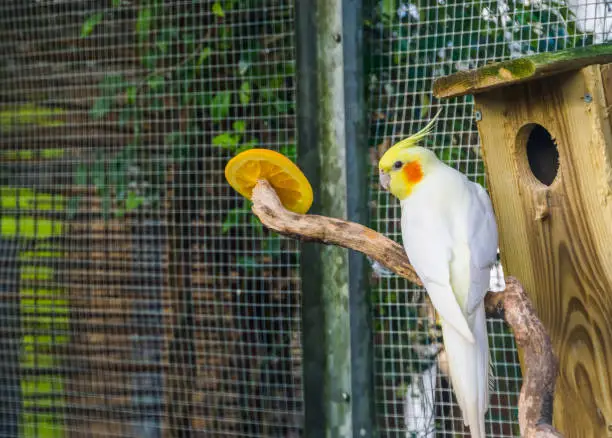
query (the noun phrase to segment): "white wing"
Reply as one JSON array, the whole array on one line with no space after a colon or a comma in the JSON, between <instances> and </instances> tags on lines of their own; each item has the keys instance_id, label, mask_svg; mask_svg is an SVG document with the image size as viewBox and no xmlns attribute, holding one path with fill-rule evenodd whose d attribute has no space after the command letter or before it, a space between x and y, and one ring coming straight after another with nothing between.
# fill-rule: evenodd
<instances>
[{"instance_id":1,"label":"white wing","mask_svg":"<svg viewBox=\"0 0 612 438\"><path fill-rule=\"evenodd\" d=\"M402 213L402 237L405 250L416 272L422 280L434 307L444 321L455 328L464 338L473 344L474 338L471 330L452 289L450 281L450 263L453 243L447 227L443 222L443 217L428 209L420 209L419 214L409 214L410 207L406 206L407 213Z\"/></svg>"},{"instance_id":2,"label":"white wing","mask_svg":"<svg viewBox=\"0 0 612 438\"><path fill-rule=\"evenodd\" d=\"M470 287L466 307L468 314L472 314L481 303L488 290L490 281L490 269L497 259L498 235L496 222L490 198L484 188L476 183L470 182L469 187L471 200L468 215L468 241L470 253Z\"/></svg>"}]
</instances>

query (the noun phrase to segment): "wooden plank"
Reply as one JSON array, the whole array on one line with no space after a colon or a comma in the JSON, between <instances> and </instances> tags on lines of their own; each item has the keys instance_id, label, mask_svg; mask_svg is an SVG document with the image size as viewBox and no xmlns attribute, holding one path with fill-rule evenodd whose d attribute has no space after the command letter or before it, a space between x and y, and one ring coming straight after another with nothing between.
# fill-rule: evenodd
<instances>
[{"instance_id":1,"label":"wooden plank","mask_svg":"<svg viewBox=\"0 0 612 438\"><path fill-rule=\"evenodd\" d=\"M610 132L605 125L609 125L612 129L612 119L608 116L608 112L612 103L612 64L608 64L600 66L601 78L601 82L603 86L603 90L605 105L605 112L601 117L609 122L605 124L602 119L603 124L602 129L606 135ZM603 165L608 189L612 186L612 138L606 136ZM600 111L604 109L599 107Z\"/></svg>"},{"instance_id":2,"label":"wooden plank","mask_svg":"<svg viewBox=\"0 0 612 438\"><path fill-rule=\"evenodd\" d=\"M499 224L501 253L506 273L517 277L526 287L541 319L549 331L560 362L560 377L557 382L554 415L555 426L567 436L607 436L612 425L612 276L612 252L608 249L612 238L612 196L610 172L610 148L612 133L607 117L600 66L591 66L579 71L562 73L543 80L499 89L475 96L476 107L483 115L478 125L492 198ZM560 165L556 179L548 187L538 181L531 172L526 153L527 123L536 123L545 127L557 141ZM583 101L585 93L590 93L593 99L591 103Z\"/></svg>"},{"instance_id":3,"label":"wooden plank","mask_svg":"<svg viewBox=\"0 0 612 438\"><path fill-rule=\"evenodd\" d=\"M461 71L451 75L439 78L434 82L433 93L437 98L444 98L455 97L470 94L477 94L497 88L545 77L573 70L578 70L589 65L598 64L604 64L612 62L612 43L592 46L583 47L548 53L544 53L487 65L477 69L466 71Z\"/></svg>"}]
</instances>

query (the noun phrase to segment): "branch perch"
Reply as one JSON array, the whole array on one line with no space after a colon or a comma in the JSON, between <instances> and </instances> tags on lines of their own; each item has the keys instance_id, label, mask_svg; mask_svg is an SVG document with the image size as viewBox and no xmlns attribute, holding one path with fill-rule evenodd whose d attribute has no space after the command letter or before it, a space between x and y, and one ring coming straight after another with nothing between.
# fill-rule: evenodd
<instances>
[{"instance_id":1,"label":"branch perch","mask_svg":"<svg viewBox=\"0 0 612 438\"><path fill-rule=\"evenodd\" d=\"M506 281L506 288L503 292L495 293L489 292L485 299L485 307L489 315L503 318L513 331L517 344L524 352L525 373L519 399L519 422L521 434L524 438L544 438L563 437L552 426L552 411L555 383L558 370L558 362L553 352L550 339L543 325L539 320L523 287L515 278L509 277ZM252 209L266 227L283 235L306 241L314 241L349 248L363 253L399 275L418 285L423 285L408 259L402 246L371 229L359 224L339 219L322 216L296 214L285 209L272 187L265 181L260 180L254 188L252 197L253 205Z\"/></svg>"}]
</instances>

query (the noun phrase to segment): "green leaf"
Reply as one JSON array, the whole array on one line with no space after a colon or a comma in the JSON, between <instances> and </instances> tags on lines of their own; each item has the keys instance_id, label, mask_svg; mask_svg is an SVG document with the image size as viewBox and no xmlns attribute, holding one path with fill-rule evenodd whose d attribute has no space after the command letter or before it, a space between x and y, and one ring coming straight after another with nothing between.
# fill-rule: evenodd
<instances>
[{"instance_id":1,"label":"green leaf","mask_svg":"<svg viewBox=\"0 0 612 438\"><path fill-rule=\"evenodd\" d=\"M232 126L234 131L238 133L242 133L245 131L246 127L246 122L243 120L238 120L240 121L235 121Z\"/></svg>"},{"instance_id":2,"label":"green leaf","mask_svg":"<svg viewBox=\"0 0 612 438\"><path fill-rule=\"evenodd\" d=\"M296 145L294 144L288 144L290 145L285 145L281 146L279 152L289 158L296 158Z\"/></svg>"},{"instance_id":3,"label":"green leaf","mask_svg":"<svg viewBox=\"0 0 612 438\"><path fill-rule=\"evenodd\" d=\"M258 140L253 138L247 142L242 144L235 152L236 152L236 154L243 152L247 150L252 149L258 145Z\"/></svg>"},{"instance_id":4,"label":"green leaf","mask_svg":"<svg viewBox=\"0 0 612 438\"><path fill-rule=\"evenodd\" d=\"M382 14L386 16L388 18L392 18L397 15L396 14L397 11L396 0L382 0L381 5L382 10Z\"/></svg>"},{"instance_id":5,"label":"green leaf","mask_svg":"<svg viewBox=\"0 0 612 438\"><path fill-rule=\"evenodd\" d=\"M241 85L239 92L239 98L240 102L244 105L246 105L250 102L251 98L251 87L249 82L248 81L244 81Z\"/></svg>"},{"instance_id":6,"label":"green leaf","mask_svg":"<svg viewBox=\"0 0 612 438\"><path fill-rule=\"evenodd\" d=\"M144 198L131 191L128 194L125 204L125 208L128 210L132 210L138 208L144 202Z\"/></svg>"},{"instance_id":7,"label":"green leaf","mask_svg":"<svg viewBox=\"0 0 612 438\"><path fill-rule=\"evenodd\" d=\"M222 91L215 94L214 98L212 99L210 111L213 119L218 120L225 118L229 114L229 110L231 102L231 91Z\"/></svg>"},{"instance_id":8,"label":"green leaf","mask_svg":"<svg viewBox=\"0 0 612 438\"><path fill-rule=\"evenodd\" d=\"M223 148L233 150L238 144L240 140L240 136L227 132L216 136L212 140L212 144Z\"/></svg>"},{"instance_id":9,"label":"green leaf","mask_svg":"<svg viewBox=\"0 0 612 438\"><path fill-rule=\"evenodd\" d=\"M212 9L213 14L217 16L218 17L222 18L225 16L225 12L222 7L221 2L217 1L213 4Z\"/></svg>"},{"instance_id":10,"label":"green leaf","mask_svg":"<svg viewBox=\"0 0 612 438\"><path fill-rule=\"evenodd\" d=\"M112 5L113 7L117 7L121 6L121 4L122 0L112 0Z\"/></svg>"},{"instance_id":11,"label":"green leaf","mask_svg":"<svg viewBox=\"0 0 612 438\"><path fill-rule=\"evenodd\" d=\"M101 21L104 15L101 11L97 13L92 15L88 17L82 25L81 32L80 36L84 38L85 37L90 36L94 29Z\"/></svg>"},{"instance_id":12,"label":"green leaf","mask_svg":"<svg viewBox=\"0 0 612 438\"><path fill-rule=\"evenodd\" d=\"M147 81L147 83L150 89L155 91L164 86L165 80L164 76L160 75L152 75Z\"/></svg>"},{"instance_id":13,"label":"green leaf","mask_svg":"<svg viewBox=\"0 0 612 438\"><path fill-rule=\"evenodd\" d=\"M136 101L137 91L137 87L135 86L130 86L126 89L126 93L127 103L131 105L135 103Z\"/></svg>"},{"instance_id":14,"label":"green leaf","mask_svg":"<svg viewBox=\"0 0 612 438\"><path fill-rule=\"evenodd\" d=\"M108 114L111 108L112 99L107 96L102 95L96 99L92 108L90 111L90 115L93 119L97 120L101 119Z\"/></svg>"},{"instance_id":15,"label":"green leaf","mask_svg":"<svg viewBox=\"0 0 612 438\"><path fill-rule=\"evenodd\" d=\"M148 7L141 9L138 13L136 24L136 32L140 40L142 41L146 39L150 30L152 18L152 13L151 8Z\"/></svg>"},{"instance_id":16,"label":"green leaf","mask_svg":"<svg viewBox=\"0 0 612 438\"><path fill-rule=\"evenodd\" d=\"M227 214L222 225L222 234L226 234L231 229L245 223L245 219L250 212L251 211L244 207L241 207L230 210Z\"/></svg>"},{"instance_id":17,"label":"green leaf","mask_svg":"<svg viewBox=\"0 0 612 438\"><path fill-rule=\"evenodd\" d=\"M276 100L274 104L276 109L277 113L282 114L284 114L288 112L290 102L281 100Z\"/></svg>"},{"instance_id":18,"label":"green leaf","mask_svg":"<svg viewBox=\"0 0 612 438\"><path fill-rule=\"evenodd\" d=\"M291 61L290 61L283 63L283 74L286 76L293 76L295 73L295 62Z\"/></svg>"},{"instance_id":19,"label":"green leaf","mask_svg":"<svg viewBox=\"0 0 612 438\"><path fill-rule=\"evenodd\" d=\"M259 87L258 92L261 97L261 99L266 101L274 99L275 95L275 93L273 89L269 88L265 87L267 88L260 88Z\"/></svg>"},{"instance_id":20,"label":"green leaf","mask_svg":"<svg viewBox=\"0 0 612 438\"><path fill-rule=\"evenodd\" d=\"M264 232L264 228L263 225L260 220L256 215L252 214L251 213L249 221L252 227L253 227L256 234L261 236Z\"/></svg>"},{"instance_id":21,"label":"green leaf","mask_svg":"<svg viewBox=\"0 0 612 438\"><path fill-rule=\"evenodd\" d=\"M198 66L202 64L211 54L212 53L212 49L209 47L205 47L205 48L201 50L197 63Z\"/></svg>"}]
</instances>

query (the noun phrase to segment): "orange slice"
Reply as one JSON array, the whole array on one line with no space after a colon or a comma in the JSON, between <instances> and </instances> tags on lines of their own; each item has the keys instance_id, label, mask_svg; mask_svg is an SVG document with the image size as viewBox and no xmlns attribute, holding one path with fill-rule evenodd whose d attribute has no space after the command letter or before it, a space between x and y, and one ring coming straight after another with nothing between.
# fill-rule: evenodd
<instances>
[{"instance_id":1,"label":"orange slice","mask_svg":"<svg viewBox=\"0 0 612 438\"><path fill-rule=\"evenodd\" d=\"M251 199L252 191L258 180L263 179L268 181L275 190L285 208L291 211L303 214L307 212L313 201L313 193L311 185L303 173L290 159L275 151L264 149L250 149L235 156L228 162L225 168L225 176L230 185L244 197Z\"/></svg>"}]
</instances>

